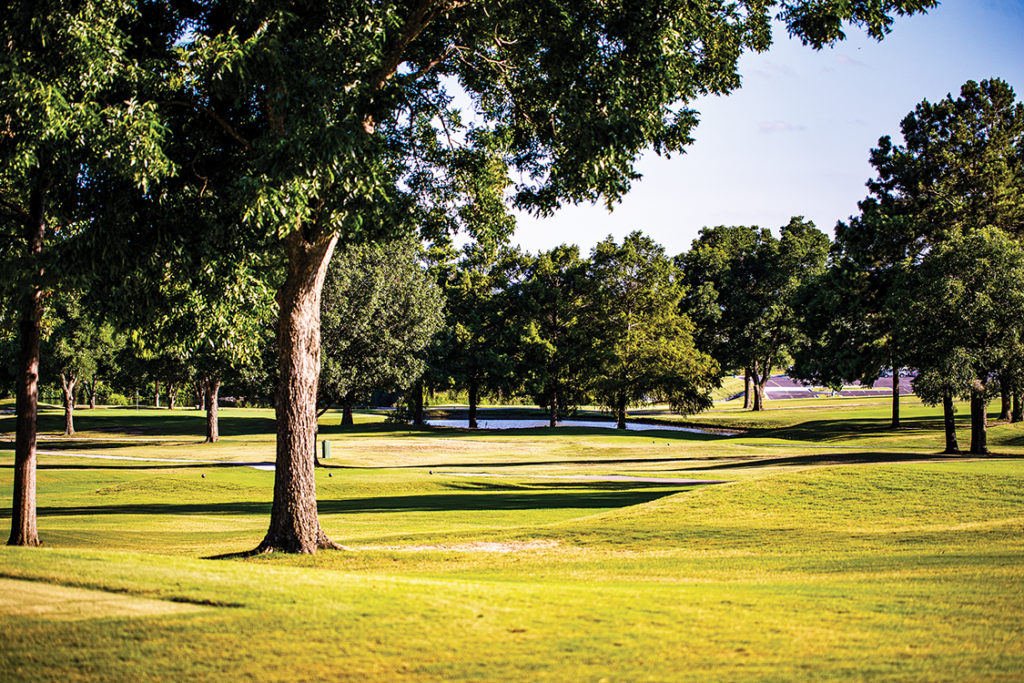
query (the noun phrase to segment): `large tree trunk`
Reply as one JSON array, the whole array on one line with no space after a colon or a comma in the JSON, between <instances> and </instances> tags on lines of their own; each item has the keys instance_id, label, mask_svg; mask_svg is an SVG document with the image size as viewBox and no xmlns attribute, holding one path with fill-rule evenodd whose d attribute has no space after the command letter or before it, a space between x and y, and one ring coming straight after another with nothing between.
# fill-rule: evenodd
<instances>
[{"instance_id":1,"label":"large tree trunk","mask_svg":"<svg viewBox=\"0 0 1024 683\"><path fill-rule=\"evenodd\" d=\"M469 380L468 393L469 408L468 419L468 425L470 429L477 429L478 425L477 416L478 390L479 390L477 379L473 378Z\"/></svg>"},{"instance_id":2,"label":"large tree trunk","mask_svg":"<svg viewBox=\"0 0 1024 683\"><path fill-rule=\"evenodd\" d=\"M553 387L551 395L550 408L549 423L549 427L556 427L558 420L558 412L559 408L558 399L558 392L557 387Z\"/></svg>"},{"instance_id":3,"label":"large tree trunk","mask_svg":"<svg viewBox=\"0 0 1024 683\"><path fill-rule=\"evenodd\" d=\"M206 443L216 443L219 439L219 428L218 399L220 383L219 379L212 378L207 378L204 382L205 389L204 400L207 409L206 420Z\"/></svg>"},{"instance_id":4,"label":"large tree trunk","mask_svg":"<svg viewBox=\"0 0 1024 683\"><path fill-rule=\"evenodd\" d=\"M63 406L64 407L65 427L64 432L65 436L72 436L75 432L73 418L73 414L75 402L75 392L76 378L62 373L61 375Z\"/></svg>"},{"instance_id":5,"label":"large tree trunk","mask_svg":"<svg viewBox=\"0 0 1024 683\"><path fill-rule=\"evenodd\" d=\"M947 454L960 454L955 422L955 409L952 394L947 391L943 396L943 410L945 437L945 448L943 452Z\"/></svg>"},{"instance_id":6,"label":"large tree trunk","mask_svg":"<svg viewBox=\"0 0 1024 683\"><path fill-rule=\"evenodd\" d=\"M971 409L971 440L970 453L974 455L988 455L987 438L987 399L983 386L972 387L970 403Z\"/></svg>"},{"instance_id":7,"label":"large tree trunk","mask_svg":"<svg viewBox=\"0 0 1024 683\"><path fill-rule=\"evenodd\" d=\"M276 295L280 309L278 330L279 380L275 403L277 418L277 446L274 494L269 530L256 552L282 551L312 553L322 548L338 548L321 529L318 516L313 462L309 455L316 445L316 404L320 359L320 316L321 294L327 267L338 237L319 237L309 242L298 229L284 238L288 260L288 272L284 283Z\"/></svg>"},{"instance_id":8,"label":"large tree trunk","mask_svg":"<svg viewBox=\"0 0 1024 683\"><path fill-rule=\"evenodd\" d=\"M619 392L616 396L616 416L617 420L616 429L626 430L626 397L624 392Z\"/></svg>"},{"instance_id":9,"label":"large tree trunk","mask_svg":"<svg viewBox=\"0 0 1024 683\"><path fill-rule=\"evenodd\" d=\"M355 396L354 391L350 390L343 397L342 402L343 414L341 424L343 426L354 426L353 406Z\"/></svg>"},{"instance_id":10,"label":"large tree trunk","mask_svg":"<svg viewBox=\"0 0 1024 683\"><path fill-rule=\"evenodd\" d=\"M744 369L744 401L743 410L752 409L753 402L752 391L753 387L750 367Z\"/></svg>"},{"instance_id":11,"label":"large tree trunk","mask_svg":"<svg viewBox=\"0 0 1024 683\"><path fill-rule=\"evenodd\" d=\"M1022 388L1016 388L1013 393L1012 401L1011 422L1016 423L1024 421L1024 401L1022 401Z\"/></svg>"},{"instance_id":12,"label":"large tree trunk","mask_svg":"<svg viewBox=\"0 0 1024 683\"><path fill-rule=\"evenodd\" d=\"M419 379L416 383L413 389L413 424L417 426L423 426L425 421L424 418L424 393L423 380Z\"/></svg>"},{"instance_id":13,"label":"large tree trunk","mask_svg":"<svg viewBox=\"0 0 1024 683\"><path fill-rule=\"evenodd\" d=\"M37 265L32 267L35 281L20 304L20 336L16 388L16 426L14 476L11 529L8 545L40 546L37 527L36 496L36 458L39 368L43 291L38 283L42 276L42 268ZM45 217L45 188L39 187L33 191L30 203L30 217L25 224L29 258L38 258L42 251L46 228Z\"/></svg>"}]
</instances>

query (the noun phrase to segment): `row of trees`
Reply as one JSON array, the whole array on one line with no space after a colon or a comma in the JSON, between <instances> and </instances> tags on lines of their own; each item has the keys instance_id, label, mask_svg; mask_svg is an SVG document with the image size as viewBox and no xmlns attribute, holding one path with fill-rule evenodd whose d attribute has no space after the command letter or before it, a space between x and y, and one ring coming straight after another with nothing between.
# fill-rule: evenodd
<instances>
[{"instance_id":1,"label":"row of trees","mask_svg":"<svg viewBox=\"0 0 1024 683\"><path fill-rule=\"evenodd\" d=\"M1024 108L1005 81L966 82L957 98L951 95L937 103L923 102L901 122L902 145L884 136L870 156L878 175L868 183L870 196L860 203L860 214L838 225L827 268L804 301L808 344L796 354L795 373L807 379L833 385L849 379L874 381L885 368L916 367L915 391L928 403L944 405L947 453L960 452L953 423L953 398L970 399L972 426L970 452L986 454L986 418L989 399L1000 394L1002 419L1021 421L1024 384L1024 215ZM893 427L899 427L898 401L894 400Z\"/></svg>"},{"instance_id":2,"label":"row of trees","mask_svg":"<svg viewBox=\"0 0 1024 683\"><path fill-rule=\"evenodd\" d=\"M216 307L215 291L243 301L272 291L277 313L277 457L270 525L257 549L311 552L334 545L319 527L311 451L315 444L320 294L335 245L372 242L419 229L428 240L458 228L486 241L509 230L506 197L523 209L550 213L563 202L616 201L629 190L635 160L647 148L665 154L684 151L699 117L688 104L700 95L726 93L739 87L738 60L743 51L769 48L773 12L798 37L816 49L840 39L851 22L881 39L896 16L934 7L936 0L662 0L644 3L475 3L458 0L405 0L365 3L257 0L184 3L141 0L42 0L5 6L0 23L0 222L4 288L18 335L16 448L11 543L36 546L35 463L39 365L44 303L49 293L84 287L116 317L170 312L166 296L176 290L199 311ZM233 354L249 337L214 315L206 336Z\"/></svg>"}]
</instances>

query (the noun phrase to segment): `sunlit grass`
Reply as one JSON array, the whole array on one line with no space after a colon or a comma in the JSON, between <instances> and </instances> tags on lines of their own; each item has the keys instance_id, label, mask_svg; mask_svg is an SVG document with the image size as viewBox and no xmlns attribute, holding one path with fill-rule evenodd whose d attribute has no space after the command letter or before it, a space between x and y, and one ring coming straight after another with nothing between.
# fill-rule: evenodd
<instances>
[{"instance_id":1,"label":"sunlit grass","mask_svg":"<svg viewBox=\"0 0 1024 683\"><path fill-rule=\"evenodd\" d=\"M350 549L314 555L204 559L254 548L267 528L274 472L230 463L270 463L274 452L271 411L223 409L225 436L219 444L202 444L203 420L199 411L81 410L81 432L68 441L58 435L60 411L47 411L39 465L39 523L44 549L0 549L0 578L31 581L31 590L0 580L14 596L0 600L0 670L5 680L72 679L486 679L490 680L896 678L911 680L1015 679L1024 668L1024 434L1019 425L993 425L990 439L1000 458L936 458L942 437L939 411L904 400L904 430L888 429L888 404L825 399L830 411L809 404L753 415L725 409L691 419L749 431L733 436L566 428L500 432L405 428L365 415L355 428L342 428L330 412L321 422L320 436L332 441L332 458L316 471L321 521L329 536ZM9 520L12 452L0 444L0 508ZM661 482L597 481L582 476L662 477ZM697 487L667 480L692 478L731 482ZM161 460L86 459L76 453ZM4 415L0 427L10 435L14 419Z\"/></svg>"}]
</instances>

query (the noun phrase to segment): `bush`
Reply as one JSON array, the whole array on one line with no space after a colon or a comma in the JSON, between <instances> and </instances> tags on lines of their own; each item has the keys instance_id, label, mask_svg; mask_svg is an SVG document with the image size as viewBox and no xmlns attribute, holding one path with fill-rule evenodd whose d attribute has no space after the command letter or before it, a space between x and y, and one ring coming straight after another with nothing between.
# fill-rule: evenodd
<instances>
[{"instance_id":1,"label":"bush","mask_svg":"<svg viewBox=\"0 0 1024 683\"><path fill-rule=\"evenodd\" d=\"M124 406L133 405L134 401L122 394L116 392L112 392L107 394L103 402L107 405Z\"/></svg>"}]
</instances>

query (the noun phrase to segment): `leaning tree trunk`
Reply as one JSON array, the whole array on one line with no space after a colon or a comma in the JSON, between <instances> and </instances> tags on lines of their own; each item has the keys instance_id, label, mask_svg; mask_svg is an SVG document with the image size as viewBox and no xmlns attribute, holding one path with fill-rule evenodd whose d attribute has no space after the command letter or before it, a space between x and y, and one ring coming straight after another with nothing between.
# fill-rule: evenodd
<instances>
[{"instance_id":1,"label":"leaning tree trunk","mask_svg":"<svg viewBox=\"0 0 1024 683\"><path fill-rule=\"evenodd\" d=\"M951 392L946 392L943 396L943 412L945 436L945 448L943 452L946 454L960 454L955 422L955 409Z\"/></svg>"},{"instance_id":2,"label":"leaning tree trunk","mask_svg":"<svg viewBox=\"0 0 1024 683\"><path fill-rule=\"evenodd\" d=\"M311 554L322 548L338 548L321 529L318 516L313 462L308 453L315 449L317 388L320 364L320 309L322 288L328 264L337 240L337 236L305 239L302 230L296 230L284 239L288 260L288 272L284 283L277 293L279 308L278 344L279 360L279 380L275 402L277 422L277 445L274 494L269 529L257 552L287 551Z\"/></svg>"},{"instance_id":3,"label":"leaning tree trunk","mask_svg":"<svg viewBox=\"0 0 1024 683\"><path fill-rule=\"evenodd\" d=\"M616 429L626 430L626 397L624 392L619 392L616 396L616 414L617 418Z\"/></svg>"},{"instance_id":4,"label":"leaning tree trunk","mask_svg":"<svg viewBox=\"0 0 1024 683\"><path fill-rule=\"evenodd\" d=\"M354 426L353 406L355 396L354 391L350 390L344 396L342 402L343 414L341 424L343 426Z\"/></svg>"},{"instance_id":5,"label":"leaning tree trunk","mask_svg":"<svg viewBox=\"0 0 1024 683\"><path fill-rule=\"evenodd\" d=\"M1024 421L1024 401L1022 401L1022 389L1018 387L1013 391L1011 417L1011 422L1017 423Z\"/></svg>"},{"instance_id":6,"label":"leaning tree trunk","mask_svg":"<svg viewBox=\"0 0 1024 683\"><path fill-rule=\"evenodd\" d=\"M218 399L220 383L219 379L211 378L207 378L204 383L205 388L204 401L207 409L206 414L206 443L216 443L219 439L219 426Z\"/></svg>"},{"instance_id":7,"label":"leaning tree trunk","mask_svg":"<svg viewBox=\"0 0 1024 683\"><path fill-rule=\"evenodd\" d=\"M974 455L988 455L987 438L987 400L983 386L975 386L971 391L970 403L971 409L971 440L970 453ZM980 381L975 383L980 385Z\"/></svg>"},{"instance_id":8,"label":"leaning tree trunk","mask_svg":"<svg viewBox=\"0 0 1024 683\"><path fill-rule=\"evenodd\" d=\"M73 414L75 402L75 395L74 393L76 381L75 377L62 373L61 375L63 406L64 407L65 427L64 432L65 436L72 436L75 432L73 418Z\"/></svg>"},{"instance_id":9,"label":"leaning tree trunk","mask_svg":"<svg viewBox=\"0 0 1024 683\"><path fill-rule=\"evenodd\" d=\"M16 388L16 423L14 477L12 504L11 533L7 545L40 546L37 527L36 496L36 459L39 369L43 292L40 284L33 284L20 305L20 336ZM29 258L40 258L46 229L45 216L45 188L39 187L33 191L30 203L30 217L25 224ZM38 283L42 276L42 268L36 265L32 271Z\"/></svg>"},{"instance_id":10,"label":"leaning tree trunk","mask_svg":"<svg viewBox=\"0 0 1024 683\"><path fill-rule=\"evenodd\" d=\"M478 393L479 389L477 380L473 378L469 380L468 393L469 408L468 415L468 425L470 429L478 429L477 413Z\"/></svg>"}]
</instances>

